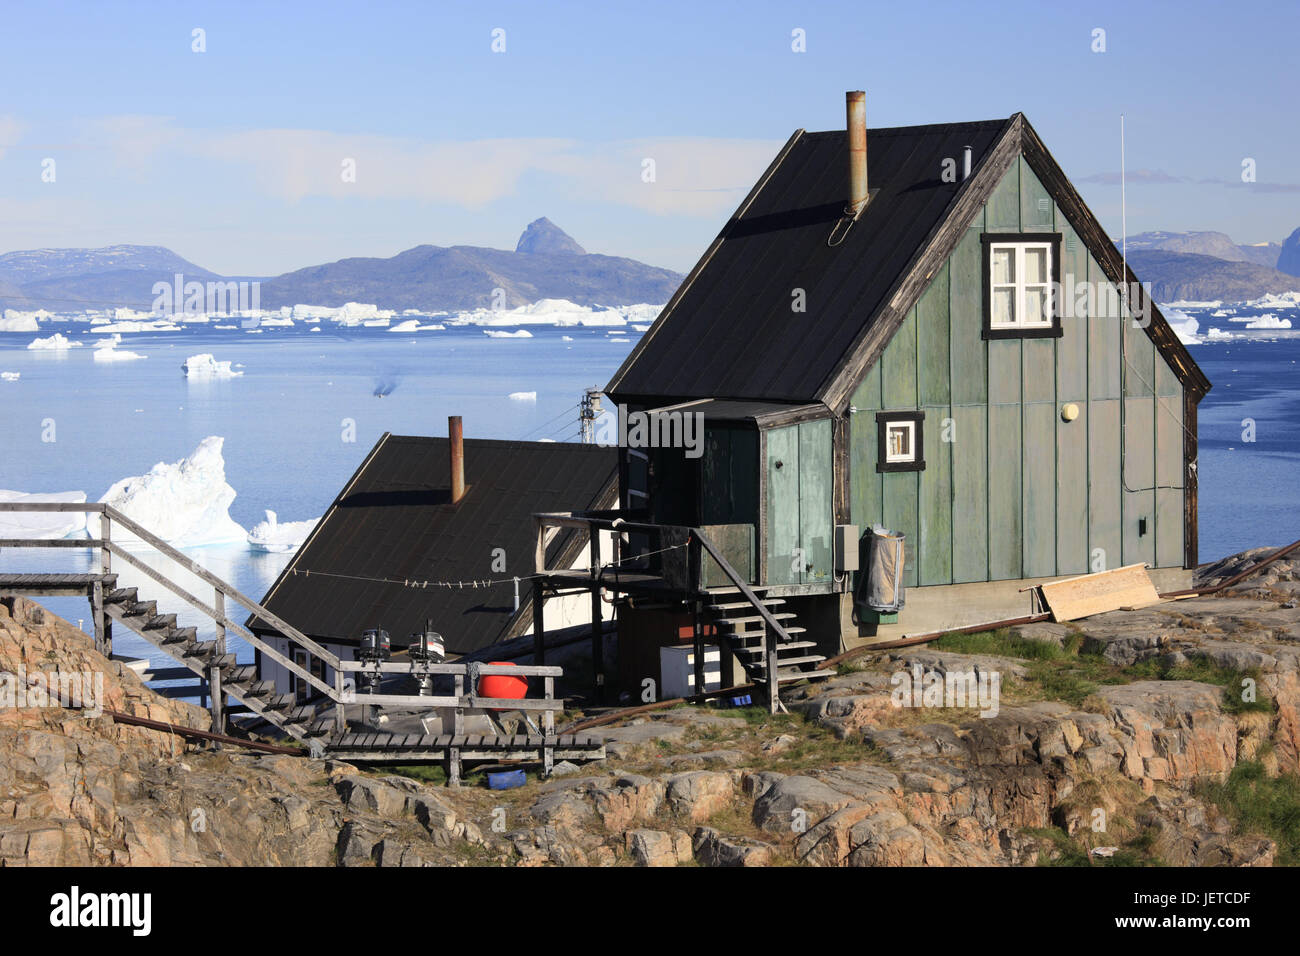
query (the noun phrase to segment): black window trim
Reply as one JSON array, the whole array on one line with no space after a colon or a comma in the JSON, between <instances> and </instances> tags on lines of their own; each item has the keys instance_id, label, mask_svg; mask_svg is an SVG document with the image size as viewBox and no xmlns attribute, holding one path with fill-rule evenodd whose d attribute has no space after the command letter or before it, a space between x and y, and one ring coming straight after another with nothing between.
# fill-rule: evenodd
<instances>
[{"instance_id":1,"label":"black window trim","mask_svg":"<svg viewBox=\"0 0 1300 956\"><path fill-rule=\"evenodd\" d=\"M1063 336L1061 305L1056 295L1052 295L1052 322L1050 326L1034 328L993 328L991 322L992 305L991 260L991 245L1005 243L1039 243L1048 242L1051 246L1051 280L1054 289L1061 289L1060 279L1062 232L985 232L981 234L982 250L983 322L982 337L987 340L996 339L1052 338Z\"/></svg>"},{"instance_id":2,"label":"black window trim","mask_svg":"<svg viewBox=\"0 0 1300 956\"><path fill-rule=\"evenodd\" d=\"M905 472L917 472L925 470L923 427L924 428L925 411L912 410L895 410L875 413L878 433L876 469L878 473ZM907 462L888 462L886 458L887 436L887 422L910 421L915 422L914 439L915 459Z\"/></svg>"}]
</instances>

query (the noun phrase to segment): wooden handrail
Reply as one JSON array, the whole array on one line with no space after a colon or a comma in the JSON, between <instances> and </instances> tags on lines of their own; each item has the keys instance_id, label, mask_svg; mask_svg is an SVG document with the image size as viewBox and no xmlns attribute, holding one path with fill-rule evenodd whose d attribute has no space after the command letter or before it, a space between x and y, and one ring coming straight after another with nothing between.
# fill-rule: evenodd
<instances>
[{"instance_id":1,"label":"wooden handrail","mask_svg":"<svg viewBox=\"0 0 1300 956\"><path fill-rule=\"evenodd\" d=\"M207 569L115 508L102 502L0 502L0 512L76 512L100 514L106 523L115 523L219 592L236 601L292 642L338 671L342 662L338 657ZM245 628L187 591L105 535L101 538L71 539L0 539L0 547L41 548L83 548L117 556L165 587L220 626L238 631L246 641L336 702L340 702L333 687L274 648Z\"/></svg>"}]
</instances>

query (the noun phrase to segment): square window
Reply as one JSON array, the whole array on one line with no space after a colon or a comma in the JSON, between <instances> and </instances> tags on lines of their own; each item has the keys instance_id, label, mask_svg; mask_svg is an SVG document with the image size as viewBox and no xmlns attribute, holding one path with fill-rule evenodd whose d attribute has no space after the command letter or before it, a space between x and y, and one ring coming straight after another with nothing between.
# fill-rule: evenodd
<instances>
[{"instance_id":1,"label":"square window","mask_svg":"<svg viewBox=\"0 0 1300 956\"><path fill-rule=\"evenodd\" d=\"M892 411L877 413L878 441L877 472L920 471L925 469L923 454L924 445L923 428L924 413L916 411Z\"/></svg>"},{"instance_id":2,"label":"square window","mask_svg":"<svg viewBox=\"0 0 1300 956\"><path fill-rule=\"evenodd\" d=\"M1057 312L1054 290L1059 283L1060 233L986 233L982 236L985 258L985 338L1056 336L1061 334L1060 318Z\"/></svg>"}]
</instances>

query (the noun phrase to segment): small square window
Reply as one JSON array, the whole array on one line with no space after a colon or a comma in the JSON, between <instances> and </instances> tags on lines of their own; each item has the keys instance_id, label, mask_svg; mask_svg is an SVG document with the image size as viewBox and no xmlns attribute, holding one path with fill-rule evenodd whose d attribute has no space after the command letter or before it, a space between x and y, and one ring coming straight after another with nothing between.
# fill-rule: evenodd
<instances>
[{"instance_id":1,"label":"small square window","mask_svg":"<svg viewBox=\"0 0 1300 956\"><path fill-rule=\"evenodd\" d=\"M878 428L878 447L877 472L918 471L925 469L923 455L924 443L922 430L924 413L911 411L879 412L876 417Z\"/></svg>"}]
</instances>

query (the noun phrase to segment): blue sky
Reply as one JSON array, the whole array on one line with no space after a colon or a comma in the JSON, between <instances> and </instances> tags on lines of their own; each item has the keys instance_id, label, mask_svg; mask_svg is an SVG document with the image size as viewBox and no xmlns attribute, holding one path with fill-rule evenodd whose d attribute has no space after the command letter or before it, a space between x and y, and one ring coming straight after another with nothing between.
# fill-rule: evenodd
<instances>
[{"instance_id":1,"label":"blue sky","mask_svg":"<svg viewBox=\"0 0 1300 956\"><path fill-rule=\"evenodd\" d=\"M1112 234L1119 230L1119 116L1127 115L1128 231L1213 229L1244 243L1282 239L1300 224L1300 140L1294 76L1300 5L1292 3L675 3L382 3L26 3L9 1L0 17L0 250L121 243L162 244L207 268L230 274L267 275L348 256L387 256L420 243L512 246L528 221L547 215L591 251L630 256L683 271L689 268L792 130L843 128L843 91L865 88L870 127L995 118L1023 110ZM1255 159L1257 183L1239 182L1244 158ZM194 28L204 30L206 52L192 52ZM641 181L646 157L655 159L655 182ZM1091 51L1096 28L1105 30L1106 52ZM795 29L805 31L806 53L791 50ZM505 30L505 52L492 52L494 29ZM356 182L342 181L344 161L355 160ZM41 181L46 159L54 159L55 182Z\"/></svg>"}]
</instances>

